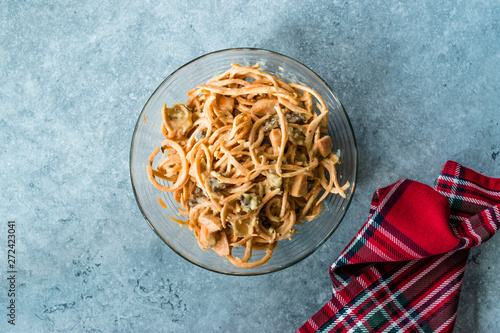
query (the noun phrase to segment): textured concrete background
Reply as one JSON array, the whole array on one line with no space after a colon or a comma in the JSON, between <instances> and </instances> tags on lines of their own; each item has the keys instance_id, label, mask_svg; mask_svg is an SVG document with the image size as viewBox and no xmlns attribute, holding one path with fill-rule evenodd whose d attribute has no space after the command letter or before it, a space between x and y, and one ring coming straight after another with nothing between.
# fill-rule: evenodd
<instances>
[{"instance_id":1,"label":"textured concrete background","mask_svg":"<svg viewBox=\"0 0 500 333\"><path fill-rule=\"evenodd\" d=\"M491 176L500 177L500 10L498 1L417 1L410 3L391 1L254 1L250 3L234 1L200 2L178 1L122 1L73 3L50 1L0 1L0 238L0 310L0 331L6 331L6 268L6 219L16 219L18 243L18 314L16 332L203 332L293 332L328 300L330 291L328 267L365 221L373 191L405 177L431 184L448 158ZM355 198L337 233L317 252L296 266L270 275L244 278L219 275L189 264L164 245L145 222L135 202L130 184L128 164L130 142L135 121L149 96L169 73L193 58L211 51L237 46L260 47L277 51L303 62L322 76L335 90L346 107L357 137L359 150L359 179ZM500 332L500 234L472 252L463 288L456 332Z\"/></svg>"}]
</instances>

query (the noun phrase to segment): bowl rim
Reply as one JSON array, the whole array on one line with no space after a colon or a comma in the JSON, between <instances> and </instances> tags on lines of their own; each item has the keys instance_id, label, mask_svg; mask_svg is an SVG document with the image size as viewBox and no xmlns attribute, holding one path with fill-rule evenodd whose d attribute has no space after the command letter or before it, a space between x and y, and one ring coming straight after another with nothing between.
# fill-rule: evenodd
<instances>
[{"instance_id":1,"label":"bowl rim","mask_svg":"<svg viewBox=\"0 0 500 333\"><path fill-rule=\"evenodd\" d=\"M332 88L317 73L307 66L300 62L290 57L277 52L261 48L243 47L230 48L222 49L203 54L187 62L168 75L158 86L147 100L139 115L135 125L130 147L129 158L129 163L130 179L136 202L142 214L146 221L160 239L173 251L182 258L191 263L206 270L225 275L240 276L251 276L268 274L279 271L292 266L301 261L307 258L315 252L332 236L343 220L352 202L355 193L358 169L358 151L356 137L349 117L342 103ZM354 144L354 156L353 161L354 165L353 186L346 207L342 211L339 221L321 241L305 254L285 265L259 272L230 272L219 270L214 268L197 262L185 256L169 243L155 227L145 213L139 199L134 180L132 163L133 159L133 150L136 136L140 121L142 120L146 107L165 82L166 82L180 70L197 61L215 54L235 52L236 51L252 51L271 54L279 56L296 63L304 67L315 75L319 81L325 85L339 104L342 112L347 120Z\"/></svg>"}]
</instances>

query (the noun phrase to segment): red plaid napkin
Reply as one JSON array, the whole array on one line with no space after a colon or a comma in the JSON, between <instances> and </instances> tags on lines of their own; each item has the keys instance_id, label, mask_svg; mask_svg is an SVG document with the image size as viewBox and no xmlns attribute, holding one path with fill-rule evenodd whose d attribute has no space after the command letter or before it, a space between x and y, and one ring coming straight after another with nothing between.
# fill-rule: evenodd
<instances>
[{"instance_id":1,"label":"red plaid napkin","mask_svg":"<svg viewBox=\"0 0 500 333\"><path fill-rule=\"evenodd\" d=\"M476 246L492 237L500 226L500 179L488 178L462 166L456 162L448 161L436 182L434 189L426 185L408 180L402 180L375 193L370 208L369 219L360 231L329 269L333 284L333 298L302 326L297 332L452 332L455 322L460 290L470 246Z\"/></svg>"}]
</instances>

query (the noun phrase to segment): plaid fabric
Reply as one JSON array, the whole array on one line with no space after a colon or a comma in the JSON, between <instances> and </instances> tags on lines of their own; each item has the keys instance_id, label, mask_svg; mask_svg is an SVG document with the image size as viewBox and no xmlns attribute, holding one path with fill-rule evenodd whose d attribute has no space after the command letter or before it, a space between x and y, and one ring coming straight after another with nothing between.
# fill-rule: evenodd
<instances>
[{"instance_id":1,"label":"plaid fabric","mask_svg":"<svg viewBox=\"0 0 500 333\"><path fill-rule=\"evenodd\" d=\"M500 179L488 178L462 166L456 162L448 161L436 182L434 189L426 185L408 180L402 180L388 187L380 189L374 194L367 222L329 269L333 284L333 298L302 326L297 332L451 332L455 323L460 290L470 247L476 246L492 237L500 226Z\"/></svg>"}]
</instances>

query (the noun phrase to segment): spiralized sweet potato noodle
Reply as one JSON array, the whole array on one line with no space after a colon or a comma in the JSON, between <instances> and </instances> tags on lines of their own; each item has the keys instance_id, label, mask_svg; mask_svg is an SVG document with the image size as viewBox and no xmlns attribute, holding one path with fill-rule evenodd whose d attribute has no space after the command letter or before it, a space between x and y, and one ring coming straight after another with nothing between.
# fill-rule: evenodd
<instances>
[{"instance_id":1,"label":"spiralized sweet potato noodle","mask_svg":"<svg viewBox=\"0 0 500 333\"><path fill-rule=\"evenodd\" d=\"M163 108L161 130L166 139L151 154L147 167L148 176L152 184L161 191L172 192L176 201L180 204L179 215L187 217L186 221L170 218L182 226L186 225L193 231L202 250L212 249L238 267L251 268L262 265L270 259L278 241L291 238L296 231L294 227L301 224L303 220L311 221L319 215L322 207L321 203L329 193L344 196L349 183L339 184L335 168L339 160L331 151L331 140L327 133L327 108L322 98L313 89L294 83L288 83L259 69L258 65L245 67L233 63L230 69L187 93L189 97L186 103ZM243 245L245 252L241 258L232 257L232 248ZM254 251L265 250L265 254L258 260L250 261ZM164 154L154 170L154 160L161 150ZM165 207L160 198L159 203Z\"/></svg>"}]
</instances>

